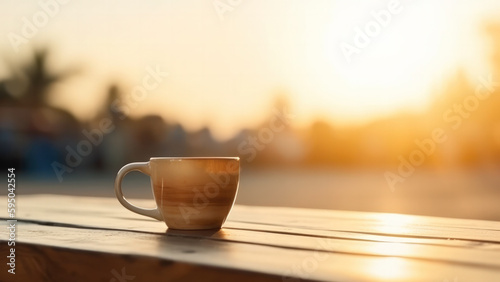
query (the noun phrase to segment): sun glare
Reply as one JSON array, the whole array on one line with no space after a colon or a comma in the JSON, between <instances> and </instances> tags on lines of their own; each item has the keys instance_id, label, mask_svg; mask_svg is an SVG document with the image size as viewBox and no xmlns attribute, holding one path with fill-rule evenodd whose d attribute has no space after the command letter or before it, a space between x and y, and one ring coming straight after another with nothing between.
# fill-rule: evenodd
<instances>
[{"instance_id":1,"label":"sun glare","mask_svg":"<svg viewBox=\"0 0 500 282\"><path fill-rule=\"evenodd\" d=\"M159 65L171 74L159 87L151 92L150 98L130 113L135 117L155 113L166 119L180 122L190 130L195 130L208 126L219 139L232 138L241 128L256 127L269 115L275 88L285 87L293 111L297 116L293 125L298 127L306 126L318 118L344 124L363 122L392 115L396 112L424 110L434 89L461 66L471 72L470 60L479 65L476 69L485 68L480 63L486 52L478 49L482 43L478 40L486 9L495 10L490 5L471 5L448 0L438 1L370 1L354 0L349 1L297 1L288 6L268 3L264 6L251 5L234 12L234 19L221 24L211 9L191 10L189 3L172 5L158 13L151 15L151 19L136 21L126 38L109 36L112 30L131 26L128 15L135 14L134 6L119 6L124 10L109 22L103 15L89 22L92 31L77 38L69 35L84 24L80 20L61 15L62 25L52 25L46 28L59 45L55 58L61 62L79 58L90 65L82 77L73 80L64 87L57 88L52 100L54 105L68 109L79 118L88 119L96 114L95 105L102 103L106 75L112 73L122 81L124 95L128 94L135 85L141 81L146 65ZM94 9L82 1L80 9ZM90 46L80 42L99 42ZM259 20L247 15L258 14Z\"/></svg>"},{"instance_id":2,"label":"sun glare","mask_svg":"<svg viewBox=\"0 0 500 282\"><path fill-rule=\"evenodd\" d=\"M406 109L417 110L426 106L432 86L446 70L456 66L456 56L447 50L448 41L453 42L453 34L447 33L450 37L444 42L442 36L446 31L449 20L445 7L435 7L438 3L433 2L415 3L401 0L398 6L390 6L390 2L380 1L361 9L355 4L343 3L347 7L339 7L339 11L325 37L329 64L324 67L338 79L337 89L342 87L341 103L348 105L360 105L366 118L396 110ZM432 19L432 21L421 20L425 18Z\"/></svg>"},{"instance_id":3,"label":"sun glare","mask_svg":"<svg viewBox=\"0 0 500 282\"><path fill-rule=\"evenodd\" d=\"M366 272L372 280L373 278L380 279L384 281L402 281L410 277L412 277L412 273L409 272L410 268L408 264L408 261L401 258L395 257L386 257L382 258L378 258L371 263L366 266Z\"/></svg>"},{"instance_id":4,"label":"sun glare","mask_svg":"<svg viewBox=\"0 0 500 282\"><path fill-rule=\"evenodd\" d=\"M410 216L399 214L378 214L371 217L376 223L375 228L377 232L391 234L406 234L410 228L410 224L415 220Z\"/></svg>"}]
</instances>

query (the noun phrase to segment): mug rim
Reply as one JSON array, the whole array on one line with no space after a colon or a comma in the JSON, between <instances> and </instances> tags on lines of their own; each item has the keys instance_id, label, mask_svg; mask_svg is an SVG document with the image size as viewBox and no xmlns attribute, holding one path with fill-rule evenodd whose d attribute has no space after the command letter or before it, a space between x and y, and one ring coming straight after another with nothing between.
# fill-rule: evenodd
<instances>
[{"instance_id":1,"label":"mug rim","mask_svg":"<svg viewBox=\"0 0 500 282\"><path fill-rule=\"evenodd\" d=\"M155 160L234 160L238 161L241 159L238 157L152 157L151 156L150 161Z\"/></svg>"}]
</instances>

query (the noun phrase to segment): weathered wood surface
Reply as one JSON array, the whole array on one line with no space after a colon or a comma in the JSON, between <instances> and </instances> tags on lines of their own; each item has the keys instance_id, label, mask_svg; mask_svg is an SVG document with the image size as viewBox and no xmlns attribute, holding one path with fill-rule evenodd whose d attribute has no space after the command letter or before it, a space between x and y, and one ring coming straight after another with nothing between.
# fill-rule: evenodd
<instances>
[{"instance_id":1,"label":"weathered wood surface","mask_svg":"<svg viewBox=\"0 0 500 282\"><path fill-rule=\"evenodd\" d=\"M123 270L135 281L152 281L195 280L219 281L225 279L246 281L303 279L339 281L500 281L500 222L358 212L334 211L266 207L235 206L223 228L218 231L186 231L168 230L163 223L134 214L123 208L116 199L45 195L21 196L17 198L17 228L18 274L14 277L5 270L0 274L0 281L64 281L120 281L115 275ZM153 201L135 200L138 205L151 206ZM1 252L7 254L7 245L2 243ZM0 240L6 241L6 233L2 231ZM0 197L0 203L6 203L6 197ZM7 225L4 217L2 224Z\"/></svg>"}]
</instances>

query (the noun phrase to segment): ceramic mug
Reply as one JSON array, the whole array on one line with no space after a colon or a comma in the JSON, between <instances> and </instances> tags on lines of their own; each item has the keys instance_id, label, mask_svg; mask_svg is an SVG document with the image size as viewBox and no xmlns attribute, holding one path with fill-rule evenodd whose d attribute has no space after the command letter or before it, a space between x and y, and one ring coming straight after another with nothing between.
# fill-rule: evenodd
<instances>
[{"instance_id":1,"label":"ceramic mug","mask_svg":"<svg viewBox=\"0 0 500 282\"><path fill-rule=\"evenodd\" d=\"M227 217L235 201L239 183L240 162L238 157L211 157L189 158L165 157L153 157L147 162L130 163L122 167L117 174L115 181L115 193L120 203L126 208L136 213L164 221L169 228L185 230L219 229ZM131 171L140 171L150 177L153 194L157 207L153 209L140 208L130 203L123 195L121 184L124 176Z\"/></svg>"}]
</instances>

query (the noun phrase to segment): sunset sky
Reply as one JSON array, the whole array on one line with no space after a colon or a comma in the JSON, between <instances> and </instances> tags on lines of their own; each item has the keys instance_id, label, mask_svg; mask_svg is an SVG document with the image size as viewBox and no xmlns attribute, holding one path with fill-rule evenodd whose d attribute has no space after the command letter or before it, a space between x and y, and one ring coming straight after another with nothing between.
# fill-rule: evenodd
<instances>
[{"instance_id":1,"label":"sunset sky","mask_svg":"<svg viewBox=\"0 0 500 282\"><path fill-rule=\"evenodd\" d=\"M140 85L147 66L158 66L170 74L131 115L136 116L154 112L172 121L180 122L192 130L208 125L218 138L227 138L243 127L255 126L270 114L276 93L287 93L297 126L306 125L320 116L339 124L356 123L402 111L424 109L434 90L461 65L473 81L488 72L488 41L483 30L485 20L497 18L500 12L500 1L407 1L274 1L110 1L94 2L75 0L60 6L58 11L16 53L9 40L9 34L22 34L23 16L31 21L34 14L43 11L38 1L13 1L0 1L0 42L1 60L16 61L29 55L33 47L47 43L52 49L53 69L63 69L74 64L83 66L81 75L59 86L51 103L68 109L81 119L91 118L102 104L106 87L113 80L120 82L126 95L135 85ZM392 15L368 41L356 54L346 58L341 47L346 43L354 47L358 28L364 31L382 10ZM0 66L0 76L5 76L6 68L3 62ZM391 4L398 12L391 14ZM216 8L226 7L225 13Z\"/></svg>"}]
</instances>

